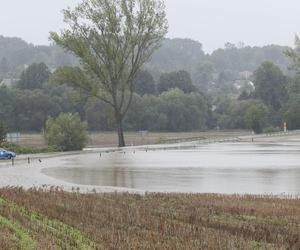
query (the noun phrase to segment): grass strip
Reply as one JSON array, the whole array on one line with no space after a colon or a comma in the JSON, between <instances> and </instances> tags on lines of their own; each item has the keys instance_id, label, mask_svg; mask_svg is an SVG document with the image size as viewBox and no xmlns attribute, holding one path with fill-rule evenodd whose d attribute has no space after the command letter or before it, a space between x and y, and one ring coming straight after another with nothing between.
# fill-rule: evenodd
<instances>
[{"instance_id":1,"label":"grass strip","mask_svg":"<svg viewBox=\"0 0 300 250\"><path fill-rule=\"evenodd\" d=\"M8 228L13 231L15 235L19 240L17 249L34 249L36 243L31 237L27 230L22 227L21 225L16 222L10 220L0 215L0 224Z\"/></svg>"},{"instance_id":2,"label":"grass strip","mask_svg":"<svg viewBox=\"0 0 300 250\"><path fill-rule=\"evenodd\" d=\"M12 211L17 212L22 216L28 219L32 224L33 222L34 231L38 232L41 231L45 232L55 239L59 248L62 249L81 249L88 250L99 249L103 249L96 246L96 244L83 234L83 233L76 229L57 220L51 220L44 216L35 212L29 211L23 207L20 206L15 203L0 198L0 204L8 206ZM32 249L30 248L23 248L26 249Z\"/></svg>"}]
</instances>

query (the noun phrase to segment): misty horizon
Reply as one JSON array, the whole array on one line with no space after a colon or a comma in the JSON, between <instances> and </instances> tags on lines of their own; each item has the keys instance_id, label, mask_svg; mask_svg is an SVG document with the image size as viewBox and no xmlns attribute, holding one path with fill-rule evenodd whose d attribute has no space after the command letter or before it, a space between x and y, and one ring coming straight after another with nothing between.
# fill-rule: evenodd
<instances>
[{"instance_id":1,"label":"misty horizon","mask_svg":"<svg viewBox=\"0 0 300 250\"><path fill-rule=\"evenodd\" d=\"M207 54L219 48L223 48L225 43L228 42L235 44L242 42L247 46L256 46L260 47L274 44L284 46L294 46L294 36L299 33L298 23L300 23L300 16L296 13L300 6L299 2L295 0L288 0L284 2L276 2L269 0L259 0L247 1L229 0L225 2L214 0L208 1L188 0L184 1L180 0L165 0L167 17L169 24L168 38L188 38L199 42L203 45L203 49ZM80 0L54 0L50 2L43 2L36 0L29 0L25 2L21 2L16 0L12 0L1 4L2 14L0 17L0 21L3 25L0 28L0 34L6 37L18 37L29 43L36 45L49 45L49 31L58 31L64 27L61 10L70 7L75 7Z\"/></svg>"},{"instance_id":2,"label":"misty horizon","mask_svg":"<svg viewBox=\"0 0 300 250\"><path fill-rule=\"evenodd\" d=\"M294 48L294 46L288 45L282 45L274 43L270 44L260 45L262 46L256 45L250 45L246 44L242 41L236 42L238 43L233 43L229 41L227 42L222 46L214 49L215 50L209 51L205 51L204 46L204 45L202 42L192 38L186 37L167 37L164 39L171 39L169 40L178 39L185 40L185 39L194 41L199 43L202 45L202 49L205 54L211 54L215 51L219 49L225 49L226 43L232 44L238 48L239 49L247 47L256 48L254 47L261 48L270 46L274 46L289 47ZM47 46L56 45L51 42L50 42L47 44L36 44L25 40L24 38L16 36L6 36L2 34L0 34L0 36L2 36L6 38L13 38L20 39L27 43L28 44L36 47L41 46Z\"/></svg>"}]
</instances>

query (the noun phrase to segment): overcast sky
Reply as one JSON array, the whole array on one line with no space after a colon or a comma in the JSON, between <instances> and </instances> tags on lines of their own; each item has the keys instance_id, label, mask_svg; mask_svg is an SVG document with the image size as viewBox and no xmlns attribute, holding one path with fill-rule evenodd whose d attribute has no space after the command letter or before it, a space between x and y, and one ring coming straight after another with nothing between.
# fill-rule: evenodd
<instances>
[{"instance_id":1,"label":"overcast sky","mask_svg":"<svg viewBox=\"0 0 300 250\"><path fill-rule=\"evenodd\" d=\"M300 0L165 0L167 8L167 14L169 22L169 32L168 37L192 38L201 42L205 51L210 52L216 48L223 47L225 42L237 43L241 41L248 45L252 46L256 45L260 46L270 44L293 45L294 37L295 33L300 35ZM49 31L57 31L63 26L62 17L60 10L69 6L74 6L81 0L0 0L0 34L6 36L15 36L20 37L29 42L36 44L49 44L48 37Z\"/></svg>"}]
</instances>

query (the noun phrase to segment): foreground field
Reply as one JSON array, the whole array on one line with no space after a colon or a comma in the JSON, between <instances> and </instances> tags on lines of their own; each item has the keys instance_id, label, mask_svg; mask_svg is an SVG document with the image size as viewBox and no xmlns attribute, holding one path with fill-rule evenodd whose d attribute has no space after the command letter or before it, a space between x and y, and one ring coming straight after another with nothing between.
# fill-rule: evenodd
<instances>
[{"instance_id":1,"label":"foreground field","mask_svg":"<svg viewBox=\"0 0 300 250\"><path fill-rule=\"evenodd\" d=\"M271 197L203 195L189 194L148 194L144 196L132 194L90 194L68 193L57 190L46 192L36 190L24 191L20 188L0 189L0 249L300 249L300 199L278 198Z\"/></svg>"}]
</instances>

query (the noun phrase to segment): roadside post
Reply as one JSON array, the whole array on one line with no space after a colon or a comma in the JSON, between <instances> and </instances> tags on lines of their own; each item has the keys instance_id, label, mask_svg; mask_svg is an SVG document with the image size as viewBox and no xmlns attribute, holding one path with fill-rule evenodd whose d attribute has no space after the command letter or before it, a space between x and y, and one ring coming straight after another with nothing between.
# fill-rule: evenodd
<instances>
[{"instance_id":1,"label":"roadside post","mask_svg":"<svg viewBox=\"0 0 300 250\"><path fill-rule=\"evenodd\" d=\"M284 131L286 134L287 130L287 122L284 122Z\"/></svg>"}]
</instances>

